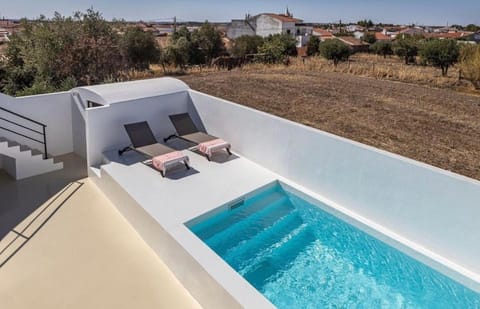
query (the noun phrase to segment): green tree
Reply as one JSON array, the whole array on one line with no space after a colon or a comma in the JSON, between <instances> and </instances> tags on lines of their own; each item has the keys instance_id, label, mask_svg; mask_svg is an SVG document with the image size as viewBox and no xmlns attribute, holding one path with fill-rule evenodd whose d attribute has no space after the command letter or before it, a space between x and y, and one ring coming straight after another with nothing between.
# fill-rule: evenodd
<instances>
[{"instance_id":1,"label":"green tree","mask_svg":"<svg viewBox=\"0 0 480 309\"><path fill-rule=\"evenodd\" d=\"M264 42L263 38L259 36L243 35L234 40L234 44L231 50L231 54L236 57L243 57L248 54L257 54L259 48L263 43Z\"/></svg>"},{"instance_id":2,"label":"green tree","mask_svg":"<svg viewBox=\"0 0 480 309\"><path fill-rule=\"evenodd\" d=\"M387 41L378 41L376 42L370 46L370 51L371 51L376 54L379 55L383 56L385 58L388 56L393 54L392 43Z\"/></svg>"},{"instance_id":3,"label":"green tree","mask_svg":"<svg viewBox=\"0 0 480 309\"><path fill-rule=\"evenodd\" d=\"M128 28L122 39L122 47L123 53L129 63L129 66L142 70L149 68L150 64L159 62L160 58L160 49L152 33L143 31L144 30L138 27Z\"/></svg>"},{"instance_id":4,"label":"green tree","mask_svg":"<svg viewBox=\"0 0 480 309\"><path fill-rule=\"evenodd\" d=\"M307 55L309 56L316 55L319 53L320 43L320 39L316 36L310 36L309 40L307 44Z\"/></svg>"},{"instance_id":5,"label":"green tree","mask_svg":"<svg viewBox=\"0 0 480 309\"><path fill-rule=\"evenodd\" d=\"M473 84L476 89L480 89L480 45L467 45L462 48L460 54L460 64L461 76L469 81Z\"/></svg>"},{"instance_id":6,"label":"green tree","mask_svg":"<svg viewBox=\"0 0 480 309\"><path fill-rule=\"evenodd\" d=\"M365 20L361 20L357 22L357 25L362 26L360 27L370 28L374 26L374 24L372 20L368 20L364 19Z\"/></svg>"},{"instance_id":7,"label":"green tree","mask_svg":"<svg viewBox=\"0 0 480 309\"><path fill-rule=\"evenodd\" d=\"M117 76L124 67L118 41L118 36L109 23L104 20L99 12L89 9L84 13L78 12L72 17L65 17L55 12L53 19L47 20L43 17L35 21L24 21L22 26L24 30L12 36L7 49L7 62L6 67L8 72L6 80L2 81L2 91L12 94L30 94L48 91L61 90L70 85L81 85L102 82L108 77Z\"/></svg>"},{"instance_id":8,"label":"green tree","mask_svg":"<svg viewBox=\"0 0 480 309\"><path fill-rule=\"evenodd\" d=\"M362 38L363 41L367 43L372 44L376 42L376 38L375 33L369 32L365 32L363 37Z\"/></svg>"},{"instance_id":9,"label":"green tree","mask_svg":"<svg viewBox=\"0 0 480 309\"><path fill-rule=\"evenodd\" d=\"M339 62L348 60L351 54L351 50L346 44L342 42L337 39L332 39L324 41L320 45L320 55L328 60L332 60L335 66L337 66Z\"/></svg>"},{"instance_id":10,"label":"green tree","mask_svg":"<svg viewBox=\"0 0 480 309\"><path fill-rule=\"evenodd\" d=\"M275 34L265 38L263 45L259 47L259 53L262 53L266 55L266 61L271 63L275 63L282 62L286 57L296 55L296 42L294 37L290 35L286 34Z\"/></svg>"},{"instance_id":11,"label":"green tree","mask_svg":"<svg viewBox=\"0 0 480 309\"><path fill-rule=\"evenodd\" d=\"M190 54L191 45L189 41L188 41L186 37L179 37L176 41L171 44L166 48L165 55L166 62L174 65L181 68L183 70L185 70L186 66L189 62L190 57L189 52Z\"/></svg>"},{"instance_id":12,"label":"green tree","mask_svg":"<svg viewBox=\"0 0 480 309\"><path fill-rule=\"evenodd\" d=\"M460 54L460 50L458 45L456 41L448 39L448 40L433 39L426 42L421 50L421 57L429 64L442 70L442 76L447 76L449 67L457 63Z\"/></svg>"},{"instance_id":13,"label":"green tree","mask_svg":"<svg viewBox=\"0 0 480 309\"><path fill-rule=\"evenodd\" d=\"M480 26L478 26L474 24L471 24L467 25L464 29L467 31L476 32L480 30Z\"/></svg>"},{"instance_id":14,"label":"green tree","mask_svg":"<svg viewBox=\"0 0 480 309\"><path fill-rule=\"evenodd\" d=\"M73 62L74 66L72 73L81 84L91 84L100 83L107 79L118 76L125 67L123 61L120 48L120 38L111 25L103 17L100 12L89 9L85 13L77 12L74 16L80 24L80 37L74 44Z\"/></svg>"},{"instance_id":15,"label":"green tree","mask_svg":"<svg viewBox=\"0 0 480 309\"><path fill-rule=\"evenodd\" d=\"M406 36L406 35L401 38L396 40L393 46L393 51L398 57L403 58L406 64L415 63L418 53L419 49L419 43L417 39L411 36Z\"/></svg>"},{"instance_id":16,"label":"green tree","mask_svg":"<svg viewBox=\"0 0 480 309\"><path fill-rule=\"evenodd\" d=\"M199 29L192 34L192 38L193 44L198 50L204 58L204 63L209 63L215 58L225 53L225 49L220 32L211 24L206 21Z\"/></svg>"}]
</instances>

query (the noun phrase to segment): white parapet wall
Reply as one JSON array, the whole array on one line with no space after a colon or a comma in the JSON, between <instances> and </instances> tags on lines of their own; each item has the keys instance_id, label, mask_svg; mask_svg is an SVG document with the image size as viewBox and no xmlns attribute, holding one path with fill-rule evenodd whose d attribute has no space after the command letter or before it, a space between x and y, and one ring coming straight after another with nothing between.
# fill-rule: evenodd
<instances>
[{"instance_id":1,"label":"white parapet wall","mask_svg":"<svg viewBox=\"0 0 480 309\"><path fill-rule=\"evenodd\" d=\"M476 275L480 274L480 229L478 223L480 216L480 182L443 170L346 139L198 92L190 89L190 97L207 131L231 142L234 151L286 178L306 188L323 196L357 214L374 222L428 250L443 257Z\"/></svg>"},{"instance_id":2,"label":"white parapet wall","mask_svg":"<svg viewBox=\"0 0 480 309\"><path fill-rule=\"evenodd\" d=\"M60 92L56 93L21 97L11 97L0 93L0 106L27 117L47 125L46 129L48 153L55 156L73 152L72 115L72 104L70 92ZM6 138L28 146L31 148L43 151L43 145L4 130L0 130L0 135ZM7 113L0 112L6 118L37 130L41 130L41 126L35 125L25 120ZM1 126L31 135L31 133L12 124L2 121Z\"/></svg>"}]
</instances>

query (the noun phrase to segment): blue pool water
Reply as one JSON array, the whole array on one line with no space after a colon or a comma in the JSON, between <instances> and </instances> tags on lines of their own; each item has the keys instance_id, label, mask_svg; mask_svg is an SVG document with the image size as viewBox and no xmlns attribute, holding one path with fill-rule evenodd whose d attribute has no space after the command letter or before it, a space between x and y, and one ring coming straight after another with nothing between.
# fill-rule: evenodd
<instances>
[{"instance_id":1,"label":"blue pool water","mask_svg":"<svg viewBox=\"0 0 480 309\"><path fill-rule=\"evenodd\" d=\"M190 227L193 232L268 299L279 308L480 308L480 295L397 250L300 198L284 190L279 184L271 188L267 189L244 201L243 205L222 212Z\"/></svg>"}]
</instances>

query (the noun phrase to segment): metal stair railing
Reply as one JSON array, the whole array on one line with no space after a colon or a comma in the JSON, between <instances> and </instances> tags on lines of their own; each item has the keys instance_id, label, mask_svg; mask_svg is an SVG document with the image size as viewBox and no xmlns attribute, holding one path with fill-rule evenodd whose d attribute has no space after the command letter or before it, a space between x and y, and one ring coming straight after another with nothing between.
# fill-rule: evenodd
<instances>
[{"instance_id":1,"label":"metal stair railing","mask_svg":"<svg viewBox=\"0 0 480 309\"><path fill-rule=\"evenodd\" d=\"M33 128L29 126L21 124L11 119L4 118L0 114L0 121L5 122L17 127L17 128L21 128L31 132L40 136L38 136L31 134L30 136L25 133L21 133L16 131L16 130L11 128L7 128L0 123L0 129L4 130L9 132L23 137L36 142L43 145L44 154L43 155L44 159L48 159L47 146L46 129L46 125L42 123L2 107L0 107L0 111L4 112L27 121L35 126L39 126L37 128Z\"/></svg>"}]
</instances>

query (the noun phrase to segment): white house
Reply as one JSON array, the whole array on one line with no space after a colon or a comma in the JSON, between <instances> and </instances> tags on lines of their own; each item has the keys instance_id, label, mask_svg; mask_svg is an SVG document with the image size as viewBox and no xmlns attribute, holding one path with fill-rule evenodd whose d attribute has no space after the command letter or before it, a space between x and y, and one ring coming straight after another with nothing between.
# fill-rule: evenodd
<instances>
[{"instance_id":1,"label":"white house","mask_svg":"<svg viewBox=\"0 0 480 309\"><path fill-rule=\"evenodd\" d=\"M231 40L243 35L258 35L264 37L276 34L280 34L303 35L311 31L311 27L303 25L301 19L294 18L287 9L286 14L263 13L255 16L246 15L244 20L232 20L227 29L227 35Z\"/></svg>"},{"instance_id":2,"label":"white house","mask_svg":"<svg viewBox=\"0 0 480 309\"><path fill-rule=\"evenodd\" d=\"M478 227L480 191L480 182L469 178L244 106L196 91L181 81L172 77L81 87L65 92L16 98L0 95L0 115L3 119L1 135L9 140L0 142L0 157L9 162L27 156L15 142L38 148L38 141L48 143L48 153L55 156L73 152L85 161L89 180L113 205L137 234L133 242L144 242L203 308L273 308L273 304L243 276L233 268L189 229L188 224L216 214L235 212L243 201L257 191L281 183L314 206L352 226L389 246L385 262L401 254L407 255L410 262L403 265L407 268L414 260L439 273L433 280L442 279L441 274L480 294L480 231ZM183 165L164 178L150 166L143 155L132 150L122 155L118 150L132 144L131 138L123 125L147 121L151 132L136 133L158 142L139 146L162 144L189 156L191 169L186 170ZM231 142L233 154L219 153L215 160L209 161L198 152L199 148L179 138L166 144L165 137L180 133L171 120L172 115L186 113L191 116L194 128ZM81 298L94 298L104 293L104 289L95 278L104 275L107 283L123 279L106 266L111 260L104 260L106 270L89 276L71 278L69 271L64 282L80 281L79 285L66 284L61 296L62 303L71 304ZM96 247L68 243L71 253L52 262L44 258L24 266L23 278L52 264L61 270L63 262L84 251L108 250L104 245ZM265 240L259 242L263 250L279 256L278 260L257 260L254 269L267 270L279 260L284 260L284 249L293 250L298 247L287 241L296 235L293 229L292 237L275 240L274 245ZM25 139L25 127L34 124L44 128L42 140ZM362 264L358 270L342 258L339 268L349 270L349 277L359 275L365 281L376 281L365 277ZM277 24L277 31L292 30L290 21L276 23L279 19L270 16L263 21ZM262 225L269 220L258 204L251 214ZM107 242L119 243L123 236L114 229L108 233ZM87 294L74 286L89 285L96 287ZM70 241L72 234L64 234L65 224L58 224L64 229L56 234ZM41 290L43 299L50 299L48 286ZM42 163L40 159L26 163L28 169ZM128 268L141 263L125 260L123 267ZM358 281L348 279L355 284L350 293L359 293ZM45 254L58 244L51 241L45 248ZM110 218L106 216L91 226L102 225ZM35 194L35 189L27 192L19 190L13 194ZM419 284L432 279L420 274ZM95 259L78 261L83 264L95 264ZM69 216L84 225L84 217ZM90 197L80 201L86 206L93 201ZM226 220L223 229L233 227L232 223ZM303 275L309 270L301 268L296 271ZM36 294L25 297L21 298L37 300ZM316 243L316 234L307 234ZM6 196L1 195L1 203L5 203ZM51 172L44 177L56 178ZM236 224L240 232L244 225ZM292 298L299 296L294 289ZM336 229L328 232L336 236ZM328 276L338 276L336 271ZM283 228L282 221L275 221ZM217 236L215 229L211 236Z\"/></svg>"}]
</instances>

